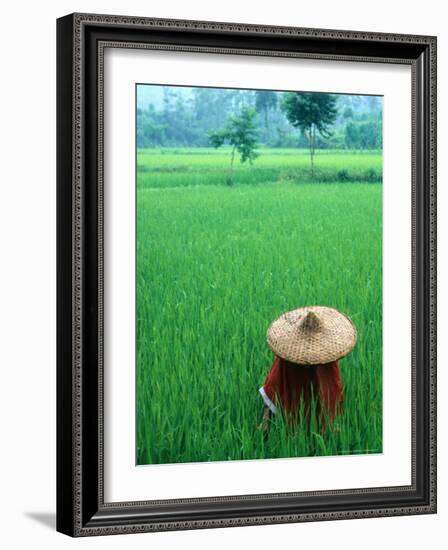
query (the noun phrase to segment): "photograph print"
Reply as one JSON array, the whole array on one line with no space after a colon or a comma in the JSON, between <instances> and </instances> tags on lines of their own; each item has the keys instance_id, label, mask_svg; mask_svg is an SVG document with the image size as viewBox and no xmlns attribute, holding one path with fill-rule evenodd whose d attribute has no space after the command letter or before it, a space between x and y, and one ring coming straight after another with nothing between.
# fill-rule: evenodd
<instances>
[{"instance_id":1,"label":"photograph print","mask_svg":"<svg viewBox=\"0 0 448 550\"><path fill-rule=\"evenodd\" d=\"M147 465L382 453L382 96L306 92L156 85L143 83L136 85L136 356L136 464Z\"/></svg>"}]
</instances>

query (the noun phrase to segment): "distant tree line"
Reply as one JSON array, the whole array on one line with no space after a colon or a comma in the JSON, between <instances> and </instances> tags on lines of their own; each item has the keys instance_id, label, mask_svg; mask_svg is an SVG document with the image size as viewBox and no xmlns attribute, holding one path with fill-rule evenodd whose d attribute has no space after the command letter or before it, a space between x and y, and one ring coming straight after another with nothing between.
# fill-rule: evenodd
<instances>
[{"instance_id":1,"label":"distant tree line","mask_svg":"<svg viewBox=\"0 0 448 550\"><path fill-rule=\"evenodd\" d=\"M315 149L382 149L382 100L375 96L334 95L327 123L322 132L317 127L294 123L293 108L288 115L288 92L281 92L204 88L179 88L165 86L161 96L157 100L140 102L137 111L137 144L138 148L151 147L203 147L210 146L209 134L219 128L225 128L231 118L241 113L244 107L254 112L253 123L259 145L273 147L299 147ZM300 96L307 97L306 93L289 95L300 100ZM321 94L323 102L330 94ZM223 143L231 143L228 138Z\"/></svg>"}]
</instances>

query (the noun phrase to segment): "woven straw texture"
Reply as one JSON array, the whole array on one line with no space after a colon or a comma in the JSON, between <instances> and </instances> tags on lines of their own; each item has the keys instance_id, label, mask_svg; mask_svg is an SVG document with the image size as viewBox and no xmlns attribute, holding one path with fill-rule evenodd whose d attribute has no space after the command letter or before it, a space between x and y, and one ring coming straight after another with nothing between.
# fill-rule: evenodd
<instances>
[{"instance_id":1,"label":"woven straw texture","mask_svg":"<svg viewBox=\"0 0 448 550\"><path fill-rule=\"evenodd\" d=\"M269 346L276 355L289 361L303 365L325 364L339 359L347 355L355 346L357 338L357 331L351 320L345 315L335 309L323 306L306 306L284 313L270 325L267 334L267 341Z\"/></svg>"}]
</instances>

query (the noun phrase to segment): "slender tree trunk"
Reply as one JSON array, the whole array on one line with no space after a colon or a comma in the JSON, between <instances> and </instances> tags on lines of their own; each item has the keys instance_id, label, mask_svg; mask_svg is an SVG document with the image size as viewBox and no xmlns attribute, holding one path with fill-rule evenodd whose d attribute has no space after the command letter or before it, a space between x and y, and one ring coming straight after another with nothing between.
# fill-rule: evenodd
<instances>
[{"instance_id":1,"label":"slender tree trunk","mask_svg":"<svg viewBox=\"0 0 448 550\"><path fill-rule=\"evenodd\" d=\"M230 172L228 180L228 185L233 185L233 169L235 153L236 148L234 146L232 149L230 167Z\"/></svg>"},{"instance_id":2,"label":"slender tree trunk","mask_svg":"<svg viewBox=\"0 0 448 550\"><path fill-rule=\"evenodd\" d=\"M311 177L314 178L314 147L315 131L313 126L311 126L309 131L308 133L308 137L310 153L311 173Z\"/></svg>"},{"instance_id":3,"label":"slender tree trunk","mask_svg":"<svg viewBox=\"0 0 448 550\"><path fill-rule=\"evenodd\" d=\"M265 124L266 136L268 143L270 140L270 135L268 117L268 109L265 109L264 112Z\"/></svg>"},{"instance_id":4,"label":"slender tree trunk","mask_svg":"<svg viewBox=\"0 0 448 550\"><path fill-rule=\"evenodd\" d=\"M315 156L316 142L316 128L317 127L313 126L313 162L312 160L313 168L313 177L314 175L314 160Z\"/></svg>"}]
</instances>

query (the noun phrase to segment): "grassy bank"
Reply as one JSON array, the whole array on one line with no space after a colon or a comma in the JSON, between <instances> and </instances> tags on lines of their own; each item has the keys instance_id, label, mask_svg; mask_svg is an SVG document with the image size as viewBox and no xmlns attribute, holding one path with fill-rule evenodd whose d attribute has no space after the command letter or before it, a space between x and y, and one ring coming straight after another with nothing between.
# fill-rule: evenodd
<instances>
[{"instance_id":1,"label":"grassy bank","mask_svg":"<svg viewBox=\"0 0 448 550\"><path fill-rule=\"evenodd\" d=\"M233 171L230 170L230 151L225 149L221 150L206 148L188 148L184 149L140 149L137 154L138 182L140 188L191 186L198 185L226 184L230 178L234 184L253 184L285 181L306 183L310 181L319 182L361 182L374 183L382 181L382 160L381 151L366 152L322 150L317 152L315 159L315 169L311 175L309 152L305 150L291 149L259 149L259 156L252 166L243 165L236 159Z\"/></svg>"}]
</instances>

